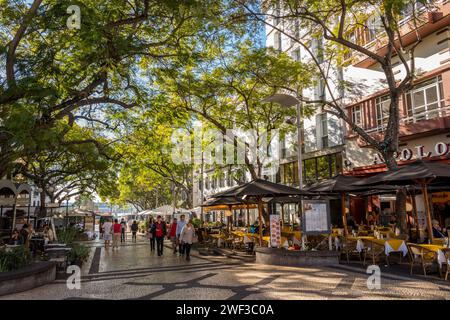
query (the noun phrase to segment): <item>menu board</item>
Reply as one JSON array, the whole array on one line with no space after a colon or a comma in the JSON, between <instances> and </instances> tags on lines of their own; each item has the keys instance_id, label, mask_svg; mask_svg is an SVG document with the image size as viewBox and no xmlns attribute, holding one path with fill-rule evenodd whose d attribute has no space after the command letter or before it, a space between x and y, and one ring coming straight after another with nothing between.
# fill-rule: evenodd
<instances>
[{"instance_id":1,"label":"menu board","mask_svg":"<svg viewBox=\"0 0 450 320\"><path fill-rule=\"evenodd\" d=\"M303 232L306 234L316 234L331 233L330 216L329 205L329 201L325 200L304 200L303 203L303 222L302 220Z\"/></svg>"},{"instance_id":2,"label":"menu board","mask_svg":"<svg viewBox=\"0 0 450 320\"><path fill-rule=\"evenodd\" d=\"M270 241L271 247L275 247L276 248L280 247L281 239L281 237L280 216L278 215L270 215Z\"/></svg>"}]
</instances>

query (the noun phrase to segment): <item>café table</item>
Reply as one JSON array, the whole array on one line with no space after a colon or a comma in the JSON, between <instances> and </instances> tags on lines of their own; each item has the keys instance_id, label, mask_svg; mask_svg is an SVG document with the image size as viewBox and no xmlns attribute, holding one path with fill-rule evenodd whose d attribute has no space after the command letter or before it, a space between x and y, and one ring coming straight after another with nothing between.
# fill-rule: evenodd
<instances>
[{"instance_id":1,"label":"caf\u00e9 table","mask_svg":"<svg viewBox=\"0 0 450 320\"><path fill-rule=\"evenodd\" d=\"M407 255L408 251L408 249L404 240L398 239L375 239L377 238L369 240L380 245L384 245L385 249L385 253L387 257L391 252L401 252L403 256L403 257Z\"/></svg>"},{"instance_id":2,"label":"caf\u00e9 table","mask_svg":"<svg viewBox=\"0 0 450 320\"><path fill-rule=\"evenodd\" d=\"M357 242L356 249L358 252L362 252L364 249L364 245L363 240L367 240L369 241L375 239L375 237L371 236L359 236L353 237L355 236L350 236L346 238L349 240Z\"/></svg>"},{"instance_id":3,"label":"caf\u00e9 table","mask_svg":"<svg viewBox=\"0 0 450 320\"><path fill-rule=\"evenodd\" d=\"M356 251L361 252L365 248L364 244L364 240L373 242L377 244L385 247L385 253L388 257L388 255L393 252L401 252L405 257L408 251L405 241L400 239L378 239L374 237L370 236L359 236L355 237L349 237L346 239L357 241Z\"/></svg>"},{"instance_id":4,"label":"caf\u00e9 table","mask_svg":"<svg viewBox=\"0 0 450 320\"><path fill-rule=\"evenodd\" d=\"M221 234L210 234L209 236L214 239L215 243L216 241L216 246L219 247L224 240L225 239L225 235Z\"/></svg>"}]
</instances>

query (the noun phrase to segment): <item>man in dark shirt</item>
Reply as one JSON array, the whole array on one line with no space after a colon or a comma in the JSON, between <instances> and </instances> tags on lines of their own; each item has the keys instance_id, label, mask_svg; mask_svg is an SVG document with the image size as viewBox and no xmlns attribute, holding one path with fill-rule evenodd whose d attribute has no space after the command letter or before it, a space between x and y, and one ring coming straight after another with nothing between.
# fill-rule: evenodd
<instances>
[{"instance_id":1,"label":"man in dark shirt","mask_svg":"<svg viewBox=\"0 0 450 320\"><path fill-rule=\"evenodd\" d=\"M153 225L154 233L156 240L157 250L158 256L162 256L163 254L163 247L164 237L165 237L167 233L166 228L166 224L162 219L160 215L159 215L155 224Z\"/></svg>"}]
</instances>

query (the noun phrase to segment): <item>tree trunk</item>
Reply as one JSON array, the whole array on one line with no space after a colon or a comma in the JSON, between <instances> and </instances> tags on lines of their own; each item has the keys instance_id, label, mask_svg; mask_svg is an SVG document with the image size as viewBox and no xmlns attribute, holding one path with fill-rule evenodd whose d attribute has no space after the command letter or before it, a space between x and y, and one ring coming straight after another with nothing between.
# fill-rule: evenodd
<instances>
[{"instance_id":1,"label":"tree trunk","mask_svg":"<svg viewBox=\"0 0 450 320\"><path fill-rule=\"evenodd\" d=\"M406 234L408 231L407 221L406 204L407 197L405 189L401 187L396 193L396 200L395 215L397 219L397 224L399 227L402 234ZM388 152L385 157L386 164L389 170L396 170L398 167L394 154L394 152Z\"/></svg>"},{"instance_id":2,"label":"tree trunk","mask_svg":"<svg viewBox=\"0 0 450 320\"><path fill-rule=\"evenodd\" d=\"M46 215L46 209L45 204L46 194L45 190L43 186L41 186L42 192L40 194L40 205L39 216L41 217L45 217Z\"/></svg>"}]
</instances>

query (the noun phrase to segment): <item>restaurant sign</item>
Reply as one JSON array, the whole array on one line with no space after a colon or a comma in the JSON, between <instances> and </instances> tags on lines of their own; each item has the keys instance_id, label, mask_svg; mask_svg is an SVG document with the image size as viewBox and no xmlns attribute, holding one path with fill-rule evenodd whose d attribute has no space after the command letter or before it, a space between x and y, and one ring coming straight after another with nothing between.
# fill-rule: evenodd
<instances>
[{"instance_id":1,"label":"restaurant sign","mask_svg":"<svg viewBox=\"0 0 450 320\"><path fill-rule=\"evenodd\" d=\"M412 148L405 148L400 151L395 153L395 157L399 160L406 161L414 159L424 159L429 158L433 156L444 156L448 154L450 150L450 144L443 142L437 142L432 150L430 150L423 145L419 145ZM376 154L374 160L374 164L383 163L382 157L378 154Z\"/></svg>"},{"instance_id":2,"label":"restaurant sign","mask_svg":"<svg viewBox=\"0 0 450 320\"><path fill-rule=\"evenodd\" d=\"M271 247L275 248L279 248L281 243L281 235L280 220L280 216L278 215L270 215L270 241Z\"/></svg>"}]
</instances>

